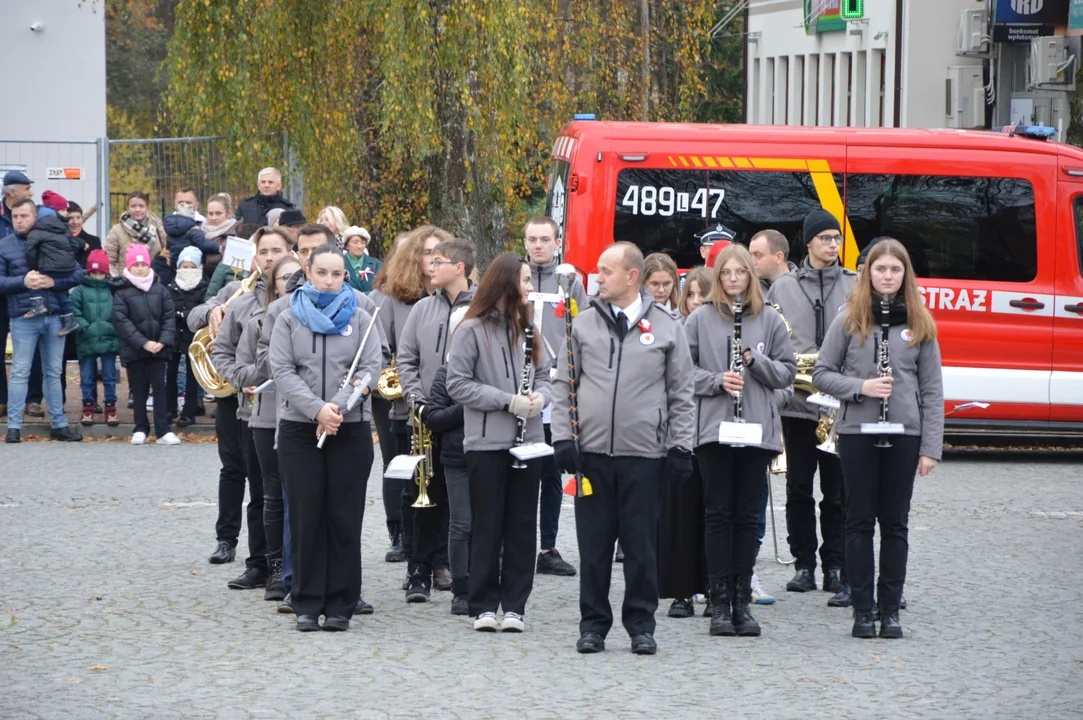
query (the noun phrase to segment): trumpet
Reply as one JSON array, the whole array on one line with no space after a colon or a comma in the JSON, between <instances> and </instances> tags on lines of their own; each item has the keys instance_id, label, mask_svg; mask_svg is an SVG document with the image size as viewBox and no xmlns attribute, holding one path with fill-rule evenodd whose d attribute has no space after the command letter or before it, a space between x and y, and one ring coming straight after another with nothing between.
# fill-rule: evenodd
<instances>
[{"instance_id":1,"label":"trumpet","mask_svg":"<svg viewBox=\"0 0 1083 720\"><path fill-rule=\"evenodd\" d=\"M403 389L399 380L396 363L393 357L390 366L384 368L380 375L376 389L379 395L385 399L391 401L400 399L403 395Z\"/></svg>"},{"instance_id":2,"label":"trumpet","mask_svg":"<svg viewBox=\"0 0 1083 720\"><path fill-rule=\"evenodd\" d=\"M416 508L431 508L437 506L429 499L428 488L434 474L433 461L433 444L432 433L423 422L423 416L426 406L419 404L417 394L411 393L409 397L409 410L413 431L411 437L411 455L424 457L417 465L415 473L415 481L418 486L418 499L410 506Z\"/></svg>"}]
</instances>

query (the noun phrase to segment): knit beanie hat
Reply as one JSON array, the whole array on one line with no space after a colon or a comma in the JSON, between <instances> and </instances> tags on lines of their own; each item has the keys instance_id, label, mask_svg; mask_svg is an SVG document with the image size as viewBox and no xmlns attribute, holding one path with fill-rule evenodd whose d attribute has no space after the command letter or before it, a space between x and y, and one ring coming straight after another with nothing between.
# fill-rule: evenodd
<instances>
[{"instance_id":1,"label":"knit beanie hat","mask_svg":"<svg viewBox=\"0 0 1083 720\"><path fill-rule=\"evenodd\" d=\"M715 241L710 245L710 249L706 261L707 268L713 268L718 257L725 248L732 244L730 241L720 239Z\"/></svg>"},{"instance_id":2,"label":"knit beanie hat","mask_svg":"<svg viewBox=\"0 0 1083 720\"><path fill-rule=\"evenodd\" d=\"M68 206L68 201L57 193L51 190L46 190L42 195L42 204L47 207L56 211L65 211Z\"/></svg>"},{"instance_id":3,"label":"knit beanie hat","mask_svg":"<svg viewBox=\"0 0 1083 720\"><path fill-rule=\"evenodd\" d=\"M179 254L177 263L178 267L185 262L190 262L194 264L198 267L202 267L202 253L199 248L192 246L187 246Z\"/></svg>"},{"instance_id":4,"label":"knit beanie hat","mask_svg":"<svg viewBox=\"0 0 1083 720\"><path fill-rule=\"evenodd\" d=\"M150 254L147 247L137 243L130 244L126 251L126 269L130 269L135 264L142 263L150 265Z\"/></svg>"},{"instance_id":5,"label":"knit beanie hat","mask_svg":"<svg viewBox=\"0 0 1083 720\"><path fill-rule=\"evenodd\" d=\"M86 267L86 273L98 271L109 274L109 262L107 253L102 249L94 249L89 254Z\"/></svg>"},{"instance_id":6,"label":"knit beanie hat","mask_svg":"<svg viewBox=\"0 0 1083 720\"><path fill-rule=\"evenodd\" d=\"M834 215L821 208L811 211L804 219L802 236L806 245L816 236L826 230L835 230L841 232L841 227L838 221Z\"/></svg>"}]
</instances>

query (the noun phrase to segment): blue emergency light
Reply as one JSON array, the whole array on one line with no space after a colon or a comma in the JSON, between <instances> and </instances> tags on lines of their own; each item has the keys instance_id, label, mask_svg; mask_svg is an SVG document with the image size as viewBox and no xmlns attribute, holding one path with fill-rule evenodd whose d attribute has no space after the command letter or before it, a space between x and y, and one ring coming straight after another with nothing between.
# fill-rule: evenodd
<instances>
[{"instance_id":1,"label":"blue emergency light","mask_svg":"<svg viewBox=\"0 0 1083 720\"><path fill-rule=\"evenodd\" d=\"M592 121L596 120L596 115L592 113L577 113L572 117L576 121Z\"/></svg>"},{"instance_id":2,"label":"blue emergency light","mask_svg":"<svg viewBox=\"0 0 1083 720\"><path fill-rule=\"evenodd\" d=\"M998 128L997 132L1006 133L1011 137L1018 135L1029 139L1033 139L1045 141L1056 136L1058 131L1054 128L1049 126L1029 125L1018 124Z\"/></svg>"}]
</instances>

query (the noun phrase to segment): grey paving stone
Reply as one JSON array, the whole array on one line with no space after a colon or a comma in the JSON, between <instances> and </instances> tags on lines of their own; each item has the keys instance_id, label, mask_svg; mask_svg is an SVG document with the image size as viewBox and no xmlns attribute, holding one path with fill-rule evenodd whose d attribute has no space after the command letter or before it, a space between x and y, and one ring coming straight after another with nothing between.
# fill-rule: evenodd
<instances>
[{"instance_id":1,"label":"grey paving stone","mask_svg":"<svg viewBox=\"0 0 1083 720\"><path fill-rule=\"evenodd\" d=\"M1068 718L1083 715L1083 615L1079 602L1083 585L1083 468L1078 459L953 458L917 484L911 521L911 550L903 642L851 640L849 612L826 608L827 593L788 595L782 590L791 570L774 563L768 535L758 567L764 586L780 595L777 605L753 610L765 633L760 639L709 638L705 618L674 620L664 616L668 601L660 603L656 658L633 657L619 626L608 636L608 653L577 656L577 579L538 576L528 608L528 632L521 635L474 634L467 619L450 616L450 594L434 592L434 603L406 606L399 587L405 566L382 562L387 542L377 476L370 480L364 535L365 593L377 614L356 619L349 633L296 634L290 616L277 616L259 592L229 591L224 583L240 572L241 562L215 567L205 561L214 546L217 458L213 444L134 448L119 444L0 446L0 717L354 717L705 718L738 716L780 718ZM558 546L567 560L578 566L571 499L565 498ZM623 591L621 567L616 565L613 592L616 606ZM775 498L784 499L784 482L775 479Z\"/></svg>"}]
</instances>

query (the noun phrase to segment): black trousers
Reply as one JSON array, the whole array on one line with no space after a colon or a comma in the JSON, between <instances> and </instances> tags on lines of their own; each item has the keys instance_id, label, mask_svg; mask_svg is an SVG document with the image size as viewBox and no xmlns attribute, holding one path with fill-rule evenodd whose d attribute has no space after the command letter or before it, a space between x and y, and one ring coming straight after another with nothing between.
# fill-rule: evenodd
<instances>
[{"instance_id":1,"label":"black trousers","mask_svg":"<svg viewBox=\"0 0 1083 720\"><path fill-rule=\"evenodd\" d=\"M768 466L776 453L753 447L738 447L717 443L710 443L695 449L703 475L707 566L709 577L726 578L737 575L751 575L759 548L758 532L759 508Z\"/></svg>"},{"instance_id":2,"label":"black trousers","mask_svg":"<svg viewBox=\"0 0 1083 720\"><path fill-rule=\"evenodd\" d=\"M497 612L498 608L523 615L533 584L537 543L537 515L541 464L536 460L528 461L526 469L512 469L514 458L507 450L499 451L465 452L470 482L470 501L472 521L468 594L469 613L476 616L484 612Z\"/></svg>"},{"instance_id":3,"label":"black trousers","mask_svg":"<svg viewBox=\"0 0 1083 720\"><path fill-rule=\"evenodd\" d=\"M241 450L249 487L249 502L246 514L250 556L246 561L246 566L267 570L267 544L263 514L264 505L263 476L253 434L247 422L240 421L241 437ZM242 495L239 501L243 501L243 484L241 488ZM238 513L240 509L240 502L237 503Z\"/></svg>"},{"instance_id":4,"label":"black trousers","mask_svg":"<svg viewBox=\"0 0 1083 720\"><path fill-rule=\"evenodd\" d=\"M133 400L134 431L150 434L150 427L146 407L149 391L153 388L155 399L153 408L154 422L154 435L159 438L170 432L170 422L166 403L162 401L166 394L166 358L156 357L152 359L142 359L129 361L127 365L128 380Z\"/></svg>"},{"instance_id":5,"label":"black trousers","mask_svg":"<svg viewBox=\"0 0 1083 720\"><path fill-rule=\"evenodd\" d=\"M189 419L194 419L202 389L197 382L191 361L185 363L186 369L186 389L184 406L181 410L180 416ZM178 411L178 370L183 353L170 353L167 374L167 383L166 394L168 411L171 416Z\"/></svg>"},{"instance_id":6,"label":"black trousers","mask_svg":"<svg viewBox=\"0 0 1083 720\"><path fill-rule=\"evenodd\" d=\"M873 584L875 569L873 540L877 522L880 527L880 572L877 591L881 610L889 612L898 611L905 581L908 552L908 520L920 449L920 436L891 436L892 448L875 448L878 437L874 435L848 435L839 436L838 445L847 482L846 562L847 572L853 595L853 607L858 610L871 610L874 601Z\"/></svg>"},{"instance_id":7,"label":"black trousers","mask_svg":"<svg viewBox=\"0 0 1083 720\"><path fill-rule=\"evenodd\" d=\"M438 442L433 445L433 475L428 483L427 491L430 501L436 506L429 508L410 508L411 521L410 528L411 538L409 559L411 571L419 571L425 576L437 567L447 567L447 563L440 565L441 551L446 558L448 535L448 531L445 519L449 512L446 481L442 464L439 460L439 446ZM420 489L415 478L405 482L403 493L404 504L411 505L418 497Z\"/></svg>"},{"instance_id":8,"label":"black trousers","mask_svg":"<svg viewBox=\"0 0 1083 720\"><path fill-rule=\"evenodd\" d=\"M291 597L295 614L352 617L361 589L359 566L361 524L369 472L374 459L370 423L343 423L336 435L328 437L323 448L317 448L316 424L281 421L278 440L280 468L290 506L291 552L293 567Z\"/></svg>"},{"instance_id":9,"label":"black trousers","mask_svg":"<svg viewBox=\"0 0 1083 720\"><path fill-rule=\"evenodd\" d=\"M824 544L820 547L820 559L823 568L842 568L844 563L843 552L843 539L844 527L840 488L842 480L842 472L838 457L817 449L816 421L783 417L782 422L788 465L786 518L790 551L796 561L796 569L815 569L817 552L816 507L814 492L814 480L818 464L822 497L820 504L820 528Z\"/></svg>"},{"instance_id":10,"label":"black trousers","mask_svg":"<svg viewBox=\"0 0 1083 720\"><path fill-rule=\"evenodd\" d=\"M614 622L609 596L615 542L619 540L624 551L625 593L622 610L622 623L630 635L654 632L658 596L658 574L657 559L659 519L663 500L663 458L615 457L588 453L583 456L584 470L592 485L593 495L575 499L575 513L581 565L580 576L580 633L595 632L605 637Z\"/></svg>"},{"instance_id":11,"label":"black trousers","mask_svg":"<svg viewBox=\"0 0 1083 720\"><path fill-rule=\"evenodd\" d=\"M399 505L399 519L403 533L403 544L404 552L408 559L411 557L413 549L413 520L414 510L410 505L417 496L410 494L412 485L416 494L416 484L414 480L394 480L391 485L385 485L385 491L398 489L397 501ZM396 455L411 454L411 437L409 429L404 421L391 420L391 430L397 449Z\"/></svg>"},{"instance_id":12,"label":"black trousers","mask_svg":"<svg viewBox=\"0 0 1083 720\"><path fill-rule=\"evenodd\" d=\"M235 395L217 399L215 419L218 452L221 465L219 480L219 512L216 527L217 540L226 540L236 547L241 528L247 473L242 441L242 423L237 417L238 401ZM247 516L248 521L250 556L245 562L248 567L264 567L266 560L265 538L263 534L262 503L262 486L257 490L253 482ZM256 546L254 542L257 524L259 536L264 539ZM259 497L258 511L252 506Z\"/></svg>"},{"instance_id":13,"label":"black trousers","mask_svg":"<svg viewBox=\"0 0 1083 720\"><path fill-rule=\"evenodd\" d=\"M390 528L401 524L401 502L403 481L386 477L386 471L391 459L401 452L397 438L392 431L390 416L392 403L377 394L372 394L372 415L379 442L384 473L382 485L382 493L387 526Z\"/></svg>"},{"instance_id":14,"label":"black trousers","mask_svg":"<svg viewBox=\"0 0 1083 720\"><path fill-rule=\"evenodd\" d=\"M281 558L283 548L284 518L283 490L275 442L275 429L250 428L261 475L263 494L263 520L267 558Z\"/></svg>"}]
</instances>

